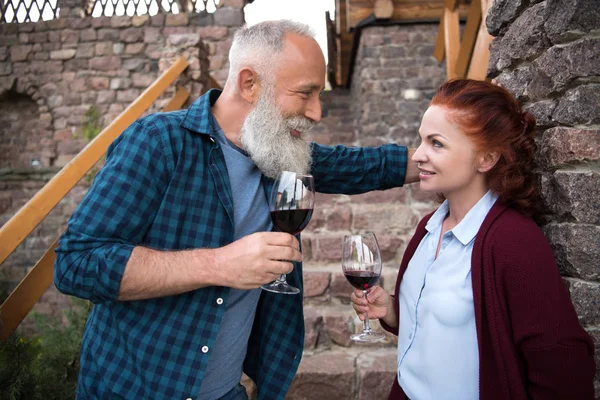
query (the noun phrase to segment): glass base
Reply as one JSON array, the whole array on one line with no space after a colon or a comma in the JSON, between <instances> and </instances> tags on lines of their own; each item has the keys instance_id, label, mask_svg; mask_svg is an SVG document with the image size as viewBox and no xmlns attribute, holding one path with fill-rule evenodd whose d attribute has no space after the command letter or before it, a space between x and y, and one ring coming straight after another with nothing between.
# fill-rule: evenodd
<instances>
[{"instance_id":1,"label":"glass base","mask_svg":"<svg viewBox=\"0 0 600 400\"><path fill-rule=\"evenodd\" d=\"M300 289L295 287L291 286L285 282L277 281L261 286L262 289L271 292L283 294L296 294L300 293Z\"/></svg>"},{"instance_id":2,"label":"glass base","mask_svg":"<svg viewBox=\"0 0 600 400\"><path fill-rule=\"evenodd\" d=\"M350 339L357 342L369 343L370 342L376 342L384 339L385 335L381 333L373 331L374 330L371 330L367 331L363 331L360 333L350 336Z\"/></svg>"}]
</instances>

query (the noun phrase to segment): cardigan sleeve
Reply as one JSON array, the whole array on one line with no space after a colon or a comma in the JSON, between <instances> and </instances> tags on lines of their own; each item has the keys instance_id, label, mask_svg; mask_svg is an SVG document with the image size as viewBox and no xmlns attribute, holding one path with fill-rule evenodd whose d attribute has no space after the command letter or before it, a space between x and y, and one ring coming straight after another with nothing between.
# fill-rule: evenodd
<instances>
[{"instance_id":1,"label":"cardigan sleeve","mask_svg":"<svg viewBox=\"0 0 600 400\"><path fill-rule=\"evenodd\" d=\"M591 337L581 326L557 266L551 249L542 232L532 220L523 218L511 221L499 229L495 236L498 240L494 242L492 256L497 269L502 275L502 288L513 333L513 340L525 363L530 399L594 399L593 381L595 372L594 347Z\"/></svg>"}]
</instances>

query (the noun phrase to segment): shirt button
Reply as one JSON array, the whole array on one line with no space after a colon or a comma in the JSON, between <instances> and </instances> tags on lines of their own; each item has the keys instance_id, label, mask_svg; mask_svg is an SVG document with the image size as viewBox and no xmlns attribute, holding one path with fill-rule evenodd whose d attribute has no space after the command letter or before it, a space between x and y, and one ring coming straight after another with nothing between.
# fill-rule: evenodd
<instances>
[{"instance_id":1,"label":"shirt button","mask_svg":"<svg viewBox=\"0 0 600 400\"><path fill-rule=\"evenodd\" d=\"M411 339L412 339L413 334L411 333L410 332L408 336L410 340Z\"/></svg>"},{"instance_id":2,"label":"shirt button","mask_svg":"<svg viewBox=\"0 0 600 400\"><path fill-rule=\"evenodd\" d=\"M219 305L223 304L223 300L222 298L218 298L216 301L217 304Z\"/></svg>"},{"instance_id":3,"label":"shirt button","mask_svg":"<svg viewBox=\"0 0 600 400\"><path fill-rule=\"evenodd\" d=\"M201 350L203 353L207 353L209 350L208 346L203 346L201 349Z\"/></svg>"}]
</instances>

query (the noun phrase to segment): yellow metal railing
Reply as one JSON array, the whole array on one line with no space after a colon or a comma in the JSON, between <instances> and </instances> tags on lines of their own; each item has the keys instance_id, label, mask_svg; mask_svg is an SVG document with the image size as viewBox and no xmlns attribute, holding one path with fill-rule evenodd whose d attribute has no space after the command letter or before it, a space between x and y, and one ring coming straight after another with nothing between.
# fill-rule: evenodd
<instances>
[{"instance_id":1,"label":"yellow metal railing","mask_svg":"<svg viewBox=\"0 0 600 400\"><path fill-rule=\"evenodd\" d=\"M105 153L109 145L132 123L141 116L183 72L188 67L188 63L182 56L150 86L140 96L63 168L28 202L5 224L0 229L0 265L49 213L58 203L100 159ZM54 250L57 245L57 238L51 246L0 307L0 339L4 340L10 336L23 319L28 314L51 283L53 278ZM171 111L181 108L191 94L184 88L179 88L168 104L162 110Z\"/></svg>"},{"instance_id":2,"label":"yellow metal railing","mask_svg":"<svg viewBox=\"0 0 600 400\"><path fill-rule=\"evenodd\" d=\"M459 26L459 13L457 7L457 0L444 0L444 13L441 19L434 53L434 57L440 62L446 59L447 78L468 78L480 80L486 79L490 54L489 46L493 38L487 31L485 21L492 0L472 0L461 42Z\"/></svg>"}]
</instances>

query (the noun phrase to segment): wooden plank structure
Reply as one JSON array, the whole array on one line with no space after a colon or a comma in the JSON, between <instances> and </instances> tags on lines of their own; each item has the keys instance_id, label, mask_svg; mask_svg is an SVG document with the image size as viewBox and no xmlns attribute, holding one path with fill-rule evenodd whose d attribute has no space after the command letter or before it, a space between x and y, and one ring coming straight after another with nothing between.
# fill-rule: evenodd
<instances>
[{"instance_id":1,"label":"wooden plank structure","mask_svg":"<svg viewBox=\"0 0 600 400\"><path fill-rule=\"evenodd\" d=\"M357 32L366 22L370 25L397 23L421 23L439 21L440 25L433 55L440 63L446 60L447 78L466 77L477 79L485 79L489 57L489 45L493 37L488 34L485 25L485 17L492 0L336 0L335 23L327 21L328 43L334 44L336 52L332 53L330 44L330 65L328 72L332 86L347 86L354 63L353 57ZM460 21L466 21L461 41L460 28Z\"/></svg>"}]
</instances>

